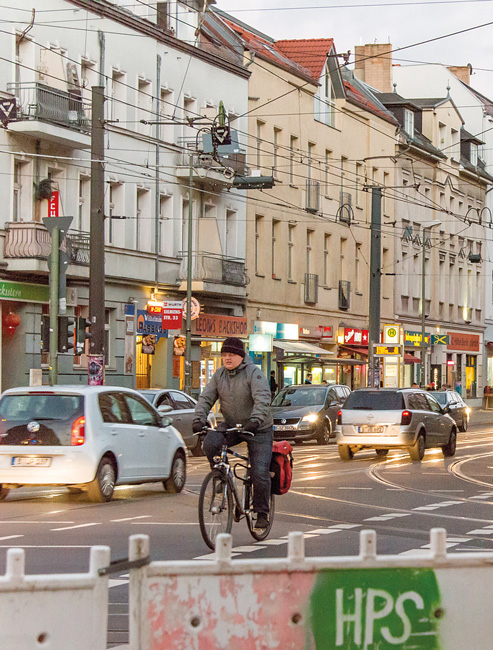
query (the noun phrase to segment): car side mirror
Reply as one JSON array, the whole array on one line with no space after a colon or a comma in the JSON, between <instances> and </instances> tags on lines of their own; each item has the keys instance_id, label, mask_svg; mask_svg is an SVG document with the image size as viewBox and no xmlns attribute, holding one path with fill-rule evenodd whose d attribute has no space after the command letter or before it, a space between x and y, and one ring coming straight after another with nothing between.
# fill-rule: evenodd
<instances>
[{"instance_id":1,"label":"car side mirror","mask_svg":"<svg viewBox=\"0 0 493 650\"><path fill-rule=\"evenodd\" d=\"M450 406L448 405L444 405L446 406L442 407L442 412L446 414L450 412Z\"/></svg>"},{"instance_id":2,"label":"car side mirror","mask_svg":"<svg viewBox=\"0 0 493 650\"><path fill-rule=\"evenodd\" d=\"M169 405L168 405L162 404L164 405L160 405L157 410L162 415L172 411L172 407Z\"/></svg>"},{"instance_id":3,"label":"car side mirror","mask_svg":"<svg viewBox=\"0 0 493 650\"><path fill-rule=\"evenodd\" d=\"M163 416L162 415L161 420L162 427L166 427L172 425L173 421L173 419L169 417Z\"/></svg>"}]
</instances>

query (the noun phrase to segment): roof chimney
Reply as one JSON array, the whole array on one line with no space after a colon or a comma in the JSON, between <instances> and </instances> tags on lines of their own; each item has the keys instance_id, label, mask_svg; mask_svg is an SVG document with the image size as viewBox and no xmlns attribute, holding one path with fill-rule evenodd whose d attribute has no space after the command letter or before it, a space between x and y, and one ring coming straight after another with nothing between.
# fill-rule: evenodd
<instances>
[{"instance_id":1,"label":"roof chimney","mask_svg":"<svg viewBox=\"0 0 493 650\"><path fill-rule=\"evenodd\" d=\"M355 47L355 76L369 85L383 92L392 92L392 77L391 73L392 65L392 44L367 44Z\"/></svg>"},{"instance_id":2,"label":"roof chimney","mask_svg":"<svg viewBox=\"0 0 493 650\"><path fill-rule=\"evenodd\" d=\"M468 64L465 66L454 66L448 67L448 70L454 74L460 80L470 86L470 78L473 72L472 64Z\"/></svg>"}]
</instances>

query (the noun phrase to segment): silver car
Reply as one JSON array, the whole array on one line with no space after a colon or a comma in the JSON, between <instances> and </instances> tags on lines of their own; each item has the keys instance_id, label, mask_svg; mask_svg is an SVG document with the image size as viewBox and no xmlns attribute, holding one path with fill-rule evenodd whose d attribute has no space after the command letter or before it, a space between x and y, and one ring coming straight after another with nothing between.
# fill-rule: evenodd
<instances>
[{"instance_id":1,"label":"silver car","mask_svg":"<svg viewBox=\"0 0 493 650\"><path fill-rule=\"evenodd\" d=\"M339 454L341 459L347 461L352 459L355 452L361 449L370 448L375 449L378 456L385 456L390 449L407 449L413 461L421 461L426 448L441 448L444 456L454 456L456 448L457 425L447 412L448 408L442 408L432 395L422 390L412 389L377 389L363 388L352 392L339 412L336 433Z\"/></svg>"}]
</instances>

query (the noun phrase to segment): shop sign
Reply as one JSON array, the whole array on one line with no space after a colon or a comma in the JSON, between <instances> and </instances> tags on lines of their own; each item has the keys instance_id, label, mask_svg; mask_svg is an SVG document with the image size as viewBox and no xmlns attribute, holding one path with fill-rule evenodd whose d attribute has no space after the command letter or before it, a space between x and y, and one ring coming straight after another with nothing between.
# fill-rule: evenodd
<instances>
[{"instance_id":1,"label":"shop sign","mask_svg":"<svg viewBox=\"0 0 493 650\"><path fill-rule=\"evenodd\" d=\"M195 320L199 318L200 312L201 307L199 302L196 298L192 296L191 299L191 321ZM183 317L186 318L187 316L187 301L186 297L183 301Z\"/></svg>"},{"instance_id":2,"label":"shop sign","mask_svg":"<svg viewBox=\"0 0 493 650\"><path fill-rule=\"evenodd\" d=\"M222 315L210 314L200 314L195 324L195 333L202 336L207 336L230 337L230 336L243 337L247 337L247 319L242 317L234 317Z\"/></svg>"},{"instance_id":3,"label":"shop sign","mask_svg":"<svg viewBox=\"0 0 493 650\"><path fill-rule=\"evenodd\" d=\"M162 305L162 310L161 314L162 320L162 328L165 329L180 330L182 326L183 316L183 303L180 301L164 301Z\"/></svg>"},{"instance_id":4,"label":"shop sign","mask_svg":"<svg viewBox=\"0 0 493 650\"><path fill-rule=\"evenodd\" d=\"M48 201L48 217L59 217L59 191L55 190L56 191L52 191L51 197Z\"/></svg>"},{"instance_id":5,"label":"shop sign","mask_svg":"<svg viewBox=\"0 0 493 650\"><path fill-rule=\"evenodd\" d=\"M46 285L42 285L4 281L0 281L0 300L11 300L23 302L38 302L49 303L49 287Z\"/></svg>"},{"instance_id":6,"label":"shop sign","mask_svg":"<svg viewBox=\"0 0 493 650\"><path fill-rule=\"evenodd\" d=\"M299 326L299 339L322 339L322 326L312 327Z\"/></svg>"},{"instance_id":7,"label":"shop sign","mask_svg":"<svg viewBox=\"0 0 493 650\"><path fill-rule=\"evenodd\" d=\"M258 334L254 333L249 335L249 351L257 353L268 352L272 352L273 348L273 340L272 335L268 334Z\"/></svg>"},{"instance_id":8,"label":"shop sign","mask_svg":"<svg viewBox=\"0 0 493 650\"><path fill-rule=\"evenodd\" d=\"M401 347L398 345L395 346L391 345L374 345L374 356L376 357L399 356L401 353Z\"/></svg>"},{"instance_id":9,"label":"shop sign","mask_svg":"<svg viewBox=\"0 0 493 650\"><path fill-rule=\"evenodd\" d=\"M480 336L478 335L466 333L457 333L449 332L450 341L448 345L447 344L447 349L461 350L462 351L479 352L480 346Z\"/></svg>"},{"instance_id":10,"label":"shop sign","mask_svg":"<svg viewBox=\"0 0 493 650\"><path fill-rule=\"evenodd\" d=\"M321 332L321 336L322 340L327 339L333 340L334 336L334 330L332 326L320 326Z\"/></svg>"},{"instance_id":11,"label":"shop sign","mask_svg":"<svg viewBox=\"0 0 493 650\"><path fill-rule=\"evenodd\" d=\"M352 328L344 328L344 344L355 345L362 345L367 346L369 339L369 330L364 329L364 330Z\"/></svg>"},{"instance_id":12,"label":"shop sign","mask_svg":"<svg viewBox=\"0 0 493 650\"><path fill-rule=\"evenodd\" d=\"M261 321L254 321L254 332L261 334L271 334L274 339L295 340L299 340L299 327L297 324L281 323Z\"/></svg>"},{"instance_id":13,"label":"shop sign","mask_svg":"<svg viewBox=\"0 0 493 650\"><path fill-rule=\"evenodd\" d=\"M163 337L167 338L168 334L167 330L163 330L162 323L162 315L148 314L147 315L146 310L137 310L137 327L136 334L139 336L156 335L158 339Z\"/></svg>"},{"instance_id":14,"label":"shop sign","mask_svg":"<svg viewBox=\"0 0 493 650\"><path fill-rule=\"evenodd\" d=\"M432 337L432 344L435 345L448 345L450 342L450 337L449 335L439 334L433 334Z\"/></svg>"},{"instance_id":15,"label":"shop sign","mask_svg":"<svg viewBox=\"0 0 493 650\"><path fill-rule=\"evenodd\" d=\"M404 344L408 346L412 346L419 347L421 346L422 336L422 332L410 331L404 331ZM430 335L425 333L425 345L430 345Z\"/></svg>"}]
</instances>

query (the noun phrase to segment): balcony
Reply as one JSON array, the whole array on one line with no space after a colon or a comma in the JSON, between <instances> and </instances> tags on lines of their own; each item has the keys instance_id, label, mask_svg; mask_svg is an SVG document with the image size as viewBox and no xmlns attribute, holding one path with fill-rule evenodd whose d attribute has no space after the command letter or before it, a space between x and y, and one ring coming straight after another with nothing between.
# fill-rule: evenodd
<instances>
[{"instance_id":1,"label":"balcony","mask_svg":"<svg viewBox=\"0 0 493 650\"><path fill-rule=\"evenodd\" d=\"M4 259L17 259L46 260L51 252L51 238L45 226L39 222L11 222L6 225L6 234L4 244ZM68 254L68 264L89 266L89 233L77 232L72 232L67 235L60 249Z\"/></svg>"},{"instance_id":2,"label":"balcony","mask_svg":"<svg viewBox=\"0 0 493 650\"><path fill-rule=\"evenodd\" d=\"M240 258L229 257L218 254L203 252L194 252L192 255L192 281L197 281L221 285L228 285L238 287L246 287L247 279L245 268L245 261ZM181 263L178 279L185 283L187 277L187 252L180 252Z\"/></svg>"},{"instance_id":3,"label":"balcony","mask_svg":"<svg viewBox=\"0 0 493 650\"><path fill-rule=\"evenodd\" d=\"M83 101L79 94L64 91L36 82L29 83L7 83L8 92L15 96L17 101L17 120L9 123L9 131L16 132L51 141L76 148L90 148L91 112L91 106Z\"/></svg>"},{"instance_id":4,"label":"balcony","mask_svg":"<svg viewBox=\"0 0 493 650\"><path fill-rule=\"evenodd\" d=\"M319 278L318 274L305 273L304 278L304 302L307 304L316 304L318 301L318 282Z\"/></svg>"}]
</instances>

